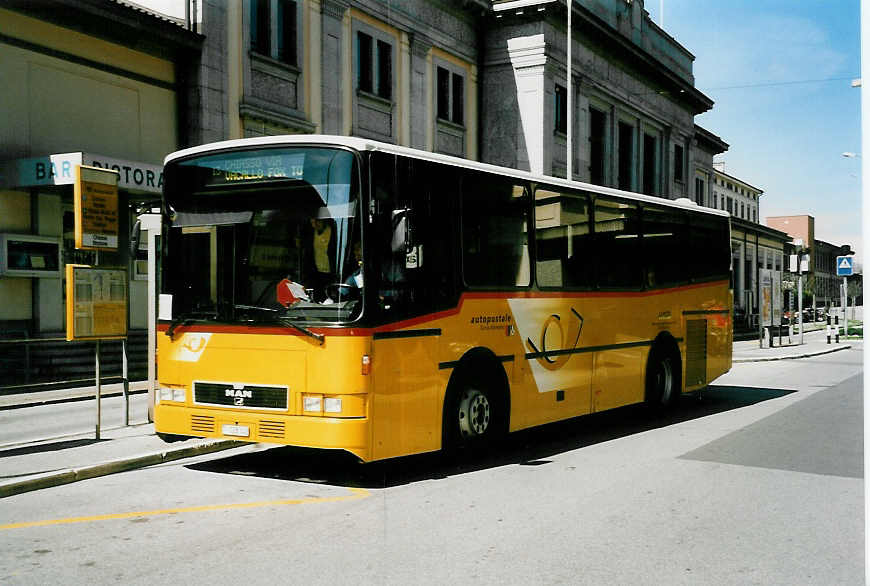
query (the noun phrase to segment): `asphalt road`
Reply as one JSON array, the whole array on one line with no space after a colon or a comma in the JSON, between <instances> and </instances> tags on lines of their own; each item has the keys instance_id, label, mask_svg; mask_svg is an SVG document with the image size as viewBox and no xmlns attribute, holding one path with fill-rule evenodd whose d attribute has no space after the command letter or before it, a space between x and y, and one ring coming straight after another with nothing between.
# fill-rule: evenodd
<instances>
[{"instance_id":1,"label":"asphalt road","mask_svg":"<svg viewBox=\"0 0 870 586\"><path fill-rule=\"evenodd\" d=\"M96 401L92 399L84 401L75 401L6 410L0 410L0 446L36 441L51 438L57 438L90 432L95 432L97 420ZM101 430L120 427L124 425L125 402L123 397L101 398L100 417ZM147 395L143 393L130 395L130 412L129 419L131 424L147 422Z\"/></svg>"},{"instance_id":2,"label":"asphalt road","mask_svg":"<svg viewBox=\"0 0 870 586\"><path fill-rule=\"evenodd\" d=\"M446 462L434 454L360 466L344 454L254 446L6 498L0 502L0 584L90 583L299 584L441 584L446 582L496 584L863 584L864 577L862 414L862 353L856 349L810 359L738 365L699 399L686 396L674 411L660 416L634 406L517 434L489 455Z\"/></svg>"}]
</instances>

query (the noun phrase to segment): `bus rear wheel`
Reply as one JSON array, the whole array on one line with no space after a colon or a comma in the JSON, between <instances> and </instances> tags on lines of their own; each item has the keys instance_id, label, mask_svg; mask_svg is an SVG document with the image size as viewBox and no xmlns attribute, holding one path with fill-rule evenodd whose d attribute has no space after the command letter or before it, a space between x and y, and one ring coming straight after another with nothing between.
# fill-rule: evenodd
<instances>
[{"instance_id":1,"label":"bus rear wheel","mask_svg":"<svg viewBox=\"0 0 870 586\"><path fill-rule=\"evenodd\" d=\"M674 353L666 348L658 346L651 351L648 359L646 379L646 399L648 404L655 407L666 407L674 405L678 400L680 393L680 365L679 358Z\"/></svg>"}]
</instances>

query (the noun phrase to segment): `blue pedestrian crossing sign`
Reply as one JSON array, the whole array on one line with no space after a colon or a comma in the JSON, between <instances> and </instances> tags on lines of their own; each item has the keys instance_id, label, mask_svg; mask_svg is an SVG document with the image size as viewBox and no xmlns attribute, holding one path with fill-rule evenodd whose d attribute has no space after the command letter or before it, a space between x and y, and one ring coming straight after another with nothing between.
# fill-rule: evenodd
<instances>
[{"instance_id":1,"label":"blue pedestrian crossing sign","mask_svg":"<svg viewBox=\"0 0 870 586\"><path fill-rule=\"evenodd\" d=\"M837 276L851 276L853 273L853 257L847 256L836 256L836 262Z\"/></svg>"}]
</instances>

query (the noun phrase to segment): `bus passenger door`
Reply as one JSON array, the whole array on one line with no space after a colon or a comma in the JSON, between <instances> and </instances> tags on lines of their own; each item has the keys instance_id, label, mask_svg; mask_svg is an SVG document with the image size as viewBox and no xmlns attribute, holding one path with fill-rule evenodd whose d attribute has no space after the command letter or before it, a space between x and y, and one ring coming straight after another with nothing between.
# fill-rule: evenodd
<instances>
[{"instance_id":1,"label":"bus passenger door","mask_svg":"<svg viewBox=\"0 0 870 586\"><path fill-rule=\"evenodd\" d=\"M373 343L373 354L372 358L374 391L374 401L372 417L373 427L373 458L379 459L437 450L441 443L441 412L439 399L438 354L439 337L436 331L417 329L376 334Z\"/></svg>"},{"instance_id":2,"label":"bus passenger door","mask_svg":"<svg viewBox=\"0 0 870 586\"><path fill-rule=\"evenodd\" d=\"M375 276L372 280L377 289L377 306L374 310L381 329L374 334L373 347L374 400L373 409L373 452L376 459L440 449L441 441L441 420L444 383L438 360L441 331L437 313L456 306L454 226L450 219L455 212L450 185L456 181L455 175L430 163L382 153L373 153L371 161L371 193L375 213L369 230Z\"/></svg>"}]
</instances>

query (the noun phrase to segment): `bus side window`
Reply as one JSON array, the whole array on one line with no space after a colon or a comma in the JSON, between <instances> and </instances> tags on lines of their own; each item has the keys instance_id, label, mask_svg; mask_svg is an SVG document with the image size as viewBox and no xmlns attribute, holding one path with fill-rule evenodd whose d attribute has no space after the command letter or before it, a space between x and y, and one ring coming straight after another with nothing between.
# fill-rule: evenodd
<instances>
[{"instance_id":1,"label":"bus side window","mask_svg":"<svg viewBox=\"0 0 870 586\"><path fill-rule=\"evenodd\" d=\"M531 276L529 264L527 220L528 192L526 187L510 179L499 178L469 170L464 176L461 190L462 222L462 264L465 283L472 286L497 287L520 287L529 285Z\"/></svg>"},{"instance_id":2,"label":"bus side window","mask_svg":"<svg viewBox=\"0 0 870 586\"><path fill-rule=\"evenodd\" d=\"M400 201L401 195L396 185L397 159L394 155L373 152L371 162L371 181L372 197L375 201L377 211L373 233L375 262L379 269L377 274L378 304L382 310L393 316L402 312L407 305L407 291L405 269L405 252L403 243L395 241L400 231L398 224L402 217L398 212L406 208Z\"/></svg>"},{"instance_id":3,"label":"bus side window","mask_svg":"<svg viewBox=\"0 0 870 586\"><path fill-rule=\"evenodd\" d=\"M641 288L641 261L639 257L640 231L638 216L638 205L632 202L602 197L598 197L595 202L594 217L594 225L597 265L597 282L600 287L607 289L624 289L635 290Z\"/></svg>"},{"instance_id":4,"label":"bus side window","mask_svg":"<svg viewBox=\"0 0 870 586\"><path fill-rule=\"evenodd\" d=\"M408 271L408 279L412 283L415 307L423 312L432 312L454 307L458 301L456 287L458 268L456 256L458 233L456 219L457 214L456 197L459 181L459 172L455 167L429 162L409 159L405 167L399 158L399 189L408 193L413 212L414 244L419 246L421 262L419 268Z\"/></svg>"},{"instance_id":5,"label":"bus side window","mask_svg":"<svg viewBox=\"0 0 870 586\"><path fill-rule=\"evenodd\" d=\"M539 287L551 287L590 288L592 284L594 254L590 244L590 233L589 224L590 216L588 196L582 193L552 188L540 187L535 190L536 244L536 276Z\"/></svg>"},{"instance_id":6,"label":"bus side window","mask_svg":"<svg viewBox=\"0 0 870 586\"><path fill-rule=\"evenodd\" d=\"M678 285L688 282L688 268L684 258L694 249L698 248L700 243L695 240L687 240L687 215L680 210L664 206L644 205L642 247L645 263L645 288L653 288Z\"/></svg>"}]
</instances>

